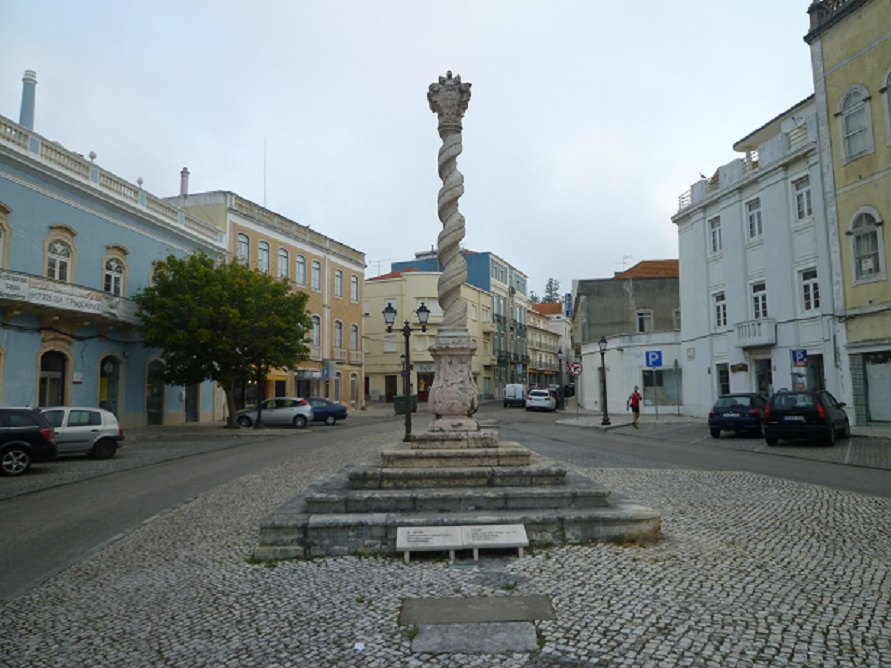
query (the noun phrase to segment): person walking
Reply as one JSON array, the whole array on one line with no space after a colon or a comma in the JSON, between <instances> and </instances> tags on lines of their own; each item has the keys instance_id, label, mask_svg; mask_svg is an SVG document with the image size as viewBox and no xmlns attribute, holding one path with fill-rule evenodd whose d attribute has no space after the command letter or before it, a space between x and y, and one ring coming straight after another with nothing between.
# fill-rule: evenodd
<instances>
[{"instance_id":1,"label":"person walking","mask_svg":"<svg viewBox=\"0 0 891 668\"><path fill-rule=\"evenodd\" d=\"M638 391L639 387L635 384L634 390L627 400L626 405L626 410L631 410L633 414L632 425L635 429L639 429L638 422L640 411L640 404L642 397Z\"/></svg>"}]
</instances>

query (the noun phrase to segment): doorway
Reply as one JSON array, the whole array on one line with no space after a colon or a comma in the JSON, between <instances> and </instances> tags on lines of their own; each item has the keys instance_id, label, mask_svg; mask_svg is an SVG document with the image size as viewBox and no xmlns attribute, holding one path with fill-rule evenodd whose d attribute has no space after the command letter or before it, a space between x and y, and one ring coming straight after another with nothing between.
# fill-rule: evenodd
<instances>
[{"instance_id":1,"label":"doorway","mask_svg":"<svg viewBox=\"0 0 891 668\"><path fill-rule=\"evenodd\" d=\"M118 417L121 368L119 360L113 356L109 355L102 359L100 366L99 389L99 407L108 410Z\"/></svg>"},{"instance_id":2,"label":"doorway","mask_svg":"<svg viewBox=\"0 0 891 668\"><path fill-rule=\"evenodd\" d=\"M147 369L146 398L146 412L148 425L159 425L163 424L165 390L165 384L161 376L165 369L164 363L159 360L154 360L149 364Z\"/></svg>"},{"instance_id":3,"label":"doorway","mask_svg":"<svg viewBox=\"0 0 891 668\"><path fill-rule=\"evenodd\" d=\"M50 351L42 354L40 365L38 406L42 407L49 406L58 406L65 405L65 382L67 367L67 358L61 353L57 351Z\"/></svg>"},{"instance_id":4,"label":"doorway","mask_svg":"<svg viewBox=\"0 0 891 668\"><path fill-rule=\"evenodd\" d=\"M185 422L199 422L199 407L200 387L197 385L188 385L185 389Z\"/></svg>"}]
</instances>

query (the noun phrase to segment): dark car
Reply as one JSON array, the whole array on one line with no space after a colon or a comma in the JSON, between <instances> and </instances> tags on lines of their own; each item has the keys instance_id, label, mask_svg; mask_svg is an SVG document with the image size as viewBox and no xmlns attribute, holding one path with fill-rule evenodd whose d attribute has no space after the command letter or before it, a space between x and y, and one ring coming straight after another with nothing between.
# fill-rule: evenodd
<instances>
[{"instance_id":1,"label":"dark car","mask_svg":"<svg viewBox=\"0 0 891 668\"><path fill-rule=\"evenodd\" d=\"M837 437L847 438L851 435L848 415L844 410L845 402L838 402L827 390L799 391L788 391L782 390L772 395L765 410L764 432L767 445L775 446L780 439L804 439L823 442L833 446Z\"/></svg>"},{"instance_id":2,"label":"dark car","mask_svg":"<svg viewBox=\"0 0 891 668\"><path fill-rule=\"evenodd\" d=\"M734 393L720 396L708 414L708 424L711 438L719 438L721 431L731 431L739 433L750 433L758 436L762 436L762 423L764 410L768 402L762 395L755 393Z\"/></svg>"},{"instance_id":3,"label":"dark car","mask_svg":"<svg viewBox=\"0 0 891 668\"><path fill-rule=\"evenodd\" d=\"M337 421L346 419L348 416L346 407L323 398L313 397L308 399L313 411L313 422L323 422L328 425L334 425Z\"/></svg>"},{"instance_id":4,"label":"dark car","mask_svg":"<svg viewBox=\"0 0 891 668\"><path fill-rule=\"evenodd\" d=\"M43 461L53 459L57 451L54 431L40 411L33 408L0 408L0 475L13 476L24 474L34 461Z\"/></svg>"}]
</instances>

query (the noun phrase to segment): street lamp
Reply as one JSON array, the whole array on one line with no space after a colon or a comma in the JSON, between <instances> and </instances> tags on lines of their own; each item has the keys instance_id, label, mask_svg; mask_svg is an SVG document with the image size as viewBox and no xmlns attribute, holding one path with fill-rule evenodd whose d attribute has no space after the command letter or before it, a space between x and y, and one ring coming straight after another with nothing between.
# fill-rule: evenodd
<instances>
[{"instance_id":1,"label":"street lamp","mask_svg":"<svg viewBox=\"0 0 891 668\"><path fill-rule=\"evenodd\" d=\"M563 353L562 349L558 349L557 353L558 361L558 369L559 373L558 378L559 385L558 392L558 399L560 403L560 408L565 408L565 390L563 372Z\"/></svg>"},{"instance_id":2,"label":"street lamp","mask_svg":"<svg viewBox=\"0 0 891 668\"><path fill-rule=\"evenodd\" d=\"M403 382L405 413L405 435L403 441L409 443L412 439L411 415L412 411L411 400L411 388L410 377L411 371L410 342L411 332L416 331L426 332L430 311L422 301L416 312L421 328L412 328L408 320L404 321L404 325L402 329L405 345L405 354L399 358L404 361ZM397 311L395 307L390 303L383 309L383 314L388 333L392 333Z\"/></svg>"},{"instance_id":3,"label":"street lamp","mask_svg":"<svg viewBox=\"0 0 891 668\"><path fill-rule=\"evenodd\" d=\"M601 425L604 426L611 425L608 413L607 402L607 380L605 364L605 352L607 348L607 340L605 336L602 336L598 343L601 357L602 392L603 414Z\"/></svg>"}]
</instances>

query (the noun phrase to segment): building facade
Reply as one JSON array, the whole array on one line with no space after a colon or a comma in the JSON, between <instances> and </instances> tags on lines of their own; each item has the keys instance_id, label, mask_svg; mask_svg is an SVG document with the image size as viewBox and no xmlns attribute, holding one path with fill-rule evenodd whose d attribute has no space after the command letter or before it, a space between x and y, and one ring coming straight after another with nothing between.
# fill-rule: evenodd
<instances>
[{"instance_id":1,"label":"building facade","mask_svg":"<svg viewBox=\"0 0 891 668\"><path fill-rule=\"evenodd\" d=\"M150 284L154 263L171 255L183 257L197 250L216 257L226 253L224 233L143 190L141 182L129 183L96 164L94 155L87 159L36 133L33 128L36 75L30 71L25 74L22 113L18 124L0 115L0 360L0 402L7 405L81 405L105 407L116 414L123 427L218 420L223 418L224 399L210 382L188 387L168 387L155 377L165 364L159 351L144 348L136 332L136 307L131 297Z\"/></svg>"},{"instance_id":2,"label":"building facade","mask_svg":"<svg viewBox=\"0 0 891 668\"><path fill-rule=\"evenodd\" d=\"M294 290L308 293L307 312L312 322L308 359L301 361L295 369L281 369L270 373L262 396L319 396L359 410L364 406L363 325L362 312L365 258L363 253L237 195L231 192L217 191L192 194L188 192L188 172L184 169L180 196L167 200L225 233L231 256L261 272L288 280ZM257 389L247 385L237 403L253 403Z\"/></svg>"},{"instance_id":3,"label":"building facade","mask_svg":"<svg viewBox=\"0 0 891 668\"><path fill-rule=\"evenodd\" d=\"M887 270L891 242L884 226L891 215L891 8L882 0L818 0L809 6L810 28L804 40L810 45L815 94L819 152L825 193L825 210L835 272L832 289L838 308L839 329L836 362L842 375L844 400L850 403L853 424L891 423L891 284Z\"/></svg>"},{"instance_id":4,"label":"building facade","mask_svg":"<svg viewBox=\"0 0 891 668\"><path fill-rule=\"evenodd\" d=\"M409 375L412 391L420 403L425 403L435 378L434 361L429 349L434 343L443 312L438 302L438 283L441 272L423 271L411 267L366 280L365 289L365 314L366 354L365 360L366 390L368 401L392 403L397 395L402 396L405 358L405 339L402 329L406 320L413 330L409 339L411 364ZM471 361L473 378L482 399L492 394L494 370L496 366L493 344L496 329L491 310L491 295L466 283L462 287L462 297L467 305L467 330L477 350ZM421 332L416 312L422 303L430 310L427 332ZM392 332L387 332L382 312L389 305L396 309L397 313Z\"/></svg>"},{"instance_id":5,"label":"building facade","mask_svg":"<svg viewBox=\"0 0 891 668\"><path fill-rule=\"evenodd\" d=\"M732 392L758 392L768 395L780 388L824 388L848 402L844 372L836 363L835 352L839 344L832 283L833 269L823 196L823 183L818 149L819 134L814 99L810 96L733 145L744 156L719 168L711 179L702 179L680 198L680 210L672 219L678 228L681 277L683 359L689 363L683 382L687 409L691 414L705 415L718 396Z\"/></svg>"},{"instance_id":6,"label":"building facade","mask_svg":"<svg viewBox=\"0 0 891 668\"><path fill-rule=\"evenodd\" d=\"M560 346L560 338L558 333L552 330L550 318L538 311L536 304L527 311L527 343L529 359L528 382L530 386L535 385L547 386L553 384L563 385L562 376L562 368L563 352Z\"/></svg>"}]
</instances>

